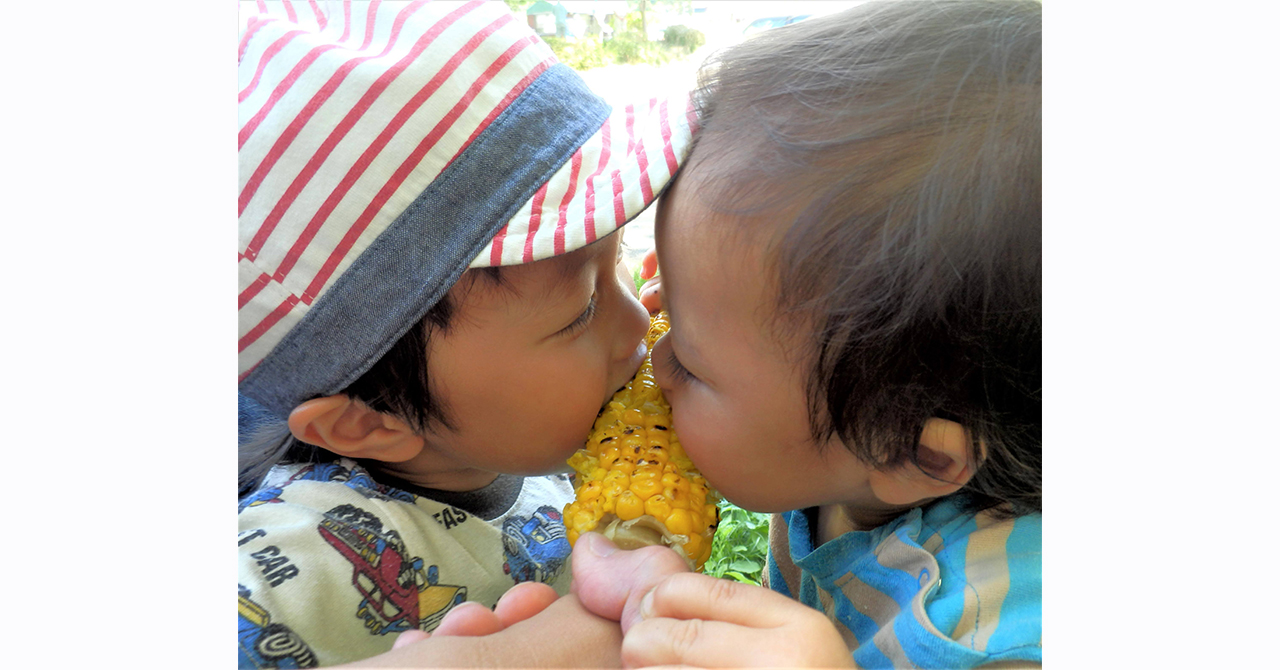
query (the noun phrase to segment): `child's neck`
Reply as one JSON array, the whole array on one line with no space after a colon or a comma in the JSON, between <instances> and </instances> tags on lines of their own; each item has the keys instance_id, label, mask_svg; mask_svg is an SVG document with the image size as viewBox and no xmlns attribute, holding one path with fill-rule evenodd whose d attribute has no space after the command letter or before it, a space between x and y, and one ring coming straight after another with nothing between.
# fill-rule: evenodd
<instances>
[{"instance_id":1,"label":"child's neck","mask_svg":"<svg viewBox=\"0 0 1280 670\"><path fill-rule=\"evenodd\" d=\"M891 521L911 507L872 511L847 505L826 505L818 508L815 538L818 546L848 532L872 530Z\"/></svg>"},{"instance_id":2,"label":"child's neck","mask_svg":"<svg viewBox=\"0 0 1280 670\"><path fill-rule=\"evenodd\" d=\"M396 463L378 463L374 470L426 489L463 492L477 490L491 484L498 477L497 473L473 469L464 469L424 472Z\"/></svg>"}]
</instances>

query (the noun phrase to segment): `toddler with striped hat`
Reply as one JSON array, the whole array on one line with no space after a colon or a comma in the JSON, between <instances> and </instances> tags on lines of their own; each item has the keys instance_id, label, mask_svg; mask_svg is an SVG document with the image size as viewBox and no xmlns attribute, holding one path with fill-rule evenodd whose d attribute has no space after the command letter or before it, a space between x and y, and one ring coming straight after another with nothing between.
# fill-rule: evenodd
<instances>
[{"instance_id":1,"label":"toddler with striped hat","mask_svg":"<svg viewBox=\"0 0 1280 670\"><path fill-rule=\"evenodd\" d=\"M540 582L567 593L569 549L559 511L574 495L562 470L609 396L633 376L646 352L642 339L649 321L620 260L620 227L647 207L672 179L690 144L695 121L687 98L654 100L611 109L501 2L286 2L242 2L247 15L239 46L239 660L241 667L308 667L362 659L388 650L400 631L434 629L448 611L467 601L490 607L514 584Z\"/></svg>"}]
</instances>

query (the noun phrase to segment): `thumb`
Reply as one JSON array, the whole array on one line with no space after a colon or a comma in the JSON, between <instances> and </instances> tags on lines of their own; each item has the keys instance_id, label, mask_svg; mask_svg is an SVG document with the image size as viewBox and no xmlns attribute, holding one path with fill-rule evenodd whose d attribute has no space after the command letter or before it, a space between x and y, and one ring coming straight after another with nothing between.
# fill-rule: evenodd
<instances>
[{"instance_id":1,"label":"thumb","mask_svg":"<svg viewBox=\"0 0 1280 670\"><path fill-rule=\"evenodd\" d=\"M659 582L669 575L688 571L687 563L674 551L664 546L654 546L633 550L620 550L610 541L598 533L584 533L576 542L571 561L573 580L571 589L585 608L598 616L622 622L624 633L632 619L638 619L640 599Z\"/></svg>"}]
</instances>

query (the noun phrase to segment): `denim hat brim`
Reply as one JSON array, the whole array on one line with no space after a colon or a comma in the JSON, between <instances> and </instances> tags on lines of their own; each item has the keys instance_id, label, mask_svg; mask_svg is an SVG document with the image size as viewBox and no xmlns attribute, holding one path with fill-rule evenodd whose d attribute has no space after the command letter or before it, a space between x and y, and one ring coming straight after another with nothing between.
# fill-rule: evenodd
<instances>
[{"instance_id":1,"label":"denim hat brim","mask_svg":"<svg viewBox=\"0 0 1280 670\"><path fill-rule=\"evenodd\" d=\"M240 44L239 389L259 406L281 418L306 399L338 392L359 377L438 301L468 268L529 263L573 251L612 232L645 209L673 178L690 145L697 124L687 97L653 100L611 109L501 2L341 4L341 15L327 16L321 6L263 4L247 22Z\"/></svg>"}]
</instances>

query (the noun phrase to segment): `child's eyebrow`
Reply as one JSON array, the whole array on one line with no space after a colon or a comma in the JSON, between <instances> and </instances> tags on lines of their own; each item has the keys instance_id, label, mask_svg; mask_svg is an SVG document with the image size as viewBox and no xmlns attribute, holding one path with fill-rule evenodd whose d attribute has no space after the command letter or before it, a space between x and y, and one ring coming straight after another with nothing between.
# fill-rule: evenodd
<instances>
[{"instance_id":1,"label":"child's eyebrow","mask_svg":"<svg viewBox=\"0 0 1280 670\"><path fill-rule=\"evenodd\" d=\"M551 279L545 283L544 290L540 291L536 299L540 302L557 301L569 296L576 296L581 284L582 270L589 257L575 252L565 258L573 257L575 261L557 264L557 271Z\"/></svg>"}]
</instances>

